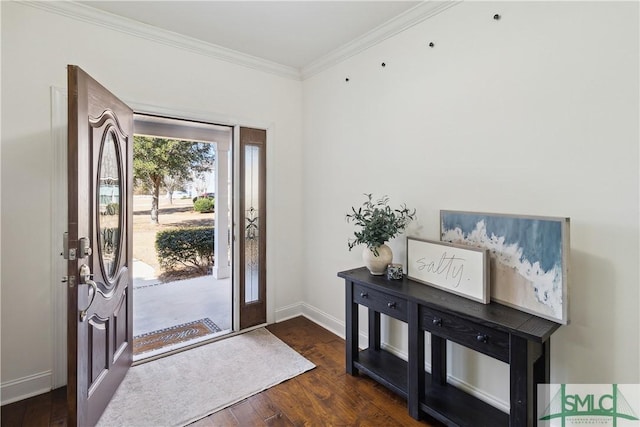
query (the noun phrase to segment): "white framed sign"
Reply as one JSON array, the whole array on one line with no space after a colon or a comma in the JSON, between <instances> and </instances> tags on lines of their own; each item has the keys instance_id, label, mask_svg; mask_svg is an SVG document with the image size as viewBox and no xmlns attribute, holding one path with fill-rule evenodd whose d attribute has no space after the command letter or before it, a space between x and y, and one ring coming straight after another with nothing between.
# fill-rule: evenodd
<instances>
[{"instance_id":1,"label":"white framed sign","mask_svg":"<svg viewBox=\"0 0 640 427\"><path fill-rule=\"evenodd\" d=\"M436 241L407 237L407 274L409 278L488 305L490 300L489 283L489 260L488 249L471 247Z\"/></svg>"}]
</instances>

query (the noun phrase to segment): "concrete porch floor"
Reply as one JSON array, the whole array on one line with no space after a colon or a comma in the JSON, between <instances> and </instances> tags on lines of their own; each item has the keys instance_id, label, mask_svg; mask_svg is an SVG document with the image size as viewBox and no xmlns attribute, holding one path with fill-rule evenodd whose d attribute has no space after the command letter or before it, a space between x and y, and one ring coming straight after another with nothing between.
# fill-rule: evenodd
<instances>
[{"instance_id":1,"label":"concrete porch floor","mask_svg":"<svg viewBox=\"0 0 640 427\"><path fill-rule=\"evenodd\" d=\"M153 269L140 261L134 259L133 268L133 318L134 337L142 334L159 330L205 318L211 319L222 331L217 333L175 345L165 347L158 351L148 352L135 356L134 360L150 357L164 352L230 332L231 328L232 287L230 278L219 280L214 279L211 275L165 283L161 283L153 274Z\"/></svg>"}]
</instances>

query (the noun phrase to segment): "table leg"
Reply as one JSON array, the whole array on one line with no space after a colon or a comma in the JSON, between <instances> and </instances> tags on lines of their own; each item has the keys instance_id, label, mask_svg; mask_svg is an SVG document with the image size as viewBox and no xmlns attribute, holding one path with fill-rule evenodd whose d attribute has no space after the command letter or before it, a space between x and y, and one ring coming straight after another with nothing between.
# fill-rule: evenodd
<instances>
[{"instance_id":1,"label":"table leg","mask_svg":"<svg viewBox=\"0 0 640 427\"><path fill-rule=\"evenodd\" d=\"M380 313L370 308L368 310L368 335L369 349L380 351Z\"/></svg>"},{"instance_id":2,"label":"table leg","mask_svg":"<svg viewBox=\"0 0 640 427\"><path fill-rule=\"evenodd\" d=\"M550 338L542 344L541 354L537 361L535 362L534 367L534 377L535 385L542 384L550 384Z\"/></svg>"},{"instance_id":3,"label":"table leg","mask_svg":"<svg viewBox=\"0 0 640 427\"><path fill-rule=\"evenodd\" d=\"M357 360L358 354L358 340L359 336L358 331L359 327L358 322L358 304L354 303L353 292L354 283L351 281L346 281L346 293L345 297L346 307L346 332L346 373L353 375L358 375L358 370L354 366L354 360Z\"/></svg>"},{"instance_id":4,"label":"table leg","mask_svg":"<svg viewBox=\"0 0 640 427\"><path fill-rule=\"evenodd\" d=\"M538 359L534 364L533 369L533 377L534 387L533 391L534 397L533 406L534 414L537 415L538 407L538 384L550 384L550 339L549 339L541 344L541 353Z\"/></svg>"},{"instance_id":5,"label":"table leg","mask_svg":"<svg viewBox=\"0 0 640 427\"><path fill-rule=\"evenodd\" d=\"M424 350L425 344L424 337L424 333L419 326L419 308L418 304L414 302L410 302L408 308L408 370L408 407L410 416L416 419L420 419L420 402L424 400L425 390L425 374L424 370L425 360L425 354Z\"/></svg>"},{"instance_id":6,"label":"table leg","mask_svg":"<svg viewBox=\"0 0 640 427\"><path fill-rule=\"evenodd\" d=\"M533 425L534 381L533 368L535 360L534 355L535 352L530 342L524 338L513 335L511 337L509 361L510 367L510 400L511 404L510 417L510 427L525 427Z\"/></svg>"},{"instance_id":7,"label":"table leg","mask_svg":"<svg viewBox=\"0 0 640 427\"><path fill-rule=\"evenodd\" d=\"M431 367L432 383L439 385L446 385L447 381L447 353L446 344L447 340L441 337L431 334Z\"/></svg>"}]
</instances>

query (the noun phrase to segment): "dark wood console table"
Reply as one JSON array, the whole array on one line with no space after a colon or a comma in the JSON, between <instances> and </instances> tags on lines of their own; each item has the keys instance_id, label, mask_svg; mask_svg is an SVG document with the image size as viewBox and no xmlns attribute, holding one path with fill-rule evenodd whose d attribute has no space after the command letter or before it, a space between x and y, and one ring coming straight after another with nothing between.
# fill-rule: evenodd
<instances>
[{"instance_id":1,"label":"dark wood console table","mask_svg":"<svg viewBox=\"0 0 640 427\"><path fill-rule=\"evenodd\" d=\"M535 416L536 384L549 383L550 365L550 335L561 326L556 323L494 302L485 305L406 278L402 280L389 280L384 276L372 276L365 267L338 273L339 277L344 278L346 286L346 372L352 375L362 372L407 399L409 414L418 420L423 412L444 423L453 426L496 427L500 426L523 427L533 426ZM446 343L447 339L510 364L510 414L506 413L446 383ZM408 362L380 348L380 313L408 323ZM358 305L368 306L369 344L367 349L360 351L358 347ZM425 331L431 333L431 374L425 372Z\"/></svg>"}]
</instances>

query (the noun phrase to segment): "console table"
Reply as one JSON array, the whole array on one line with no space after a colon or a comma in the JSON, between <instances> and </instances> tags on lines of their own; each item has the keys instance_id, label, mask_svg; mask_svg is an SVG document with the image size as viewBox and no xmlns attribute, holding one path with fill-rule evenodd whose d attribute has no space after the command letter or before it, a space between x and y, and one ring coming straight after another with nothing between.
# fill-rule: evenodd
<instances>
[{"instance_id":1,"label":"console table","mask_svg":"<svg viewBox=\"0 0 640 427\"><path fill-rule=\"evenodd\" d=\"M389 280L384 276L372 276L365 267L337 273L346 283L346 372L352 375L362 372L407 399L409 414L418 420L423 412L450 426L525 427L534 425L537 384L549 383L550 363L550 336L561 326L556 323L494 302L482 304L409 279ZM505 413L494 407L447 383L446 348L447 339L510 364L510 414ZM408 362L380 348L380 317L381 313L405 322L408 326ZM358 304L368 307L369 344L367 349L360 351L358 347ZM425 372L425 331L431 333L431 374Z\"/></svg>"}]
</instances>

